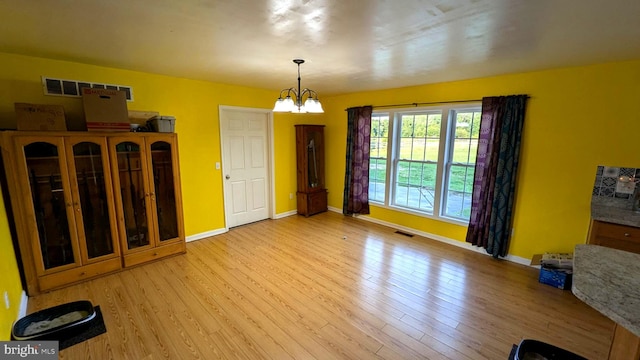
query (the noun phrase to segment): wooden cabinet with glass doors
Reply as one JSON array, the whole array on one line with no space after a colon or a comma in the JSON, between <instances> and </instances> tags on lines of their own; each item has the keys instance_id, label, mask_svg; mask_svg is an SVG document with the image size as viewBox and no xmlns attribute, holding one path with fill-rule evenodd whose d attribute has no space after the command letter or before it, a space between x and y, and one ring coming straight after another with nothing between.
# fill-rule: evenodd
<instances>
[{"instance_id":1,"label":"wooden cabinet with glass doors","mask_svg":"<svg viewBox=\"0 0 640 360\"><path fill-rule=\"evenodd\" d=\"M118 220L125 267L134 265L165 256L185 251L182 217L178 209L182 209L179 188L179 175L177 165L177 148L174 134L164 135L158 134L154 136L128 137L113 137L109 139L113 169L114 188L117 189L115 196L119 213Z\"/></svg>"},{"instance_id":2,"label":"wooden cabinet with glass doors","mask_svg":"<svg viewBox=\"0 0 640 360\"><path fill-rule=\"evenodd\" d=\"M133 265L174 253L185 251L180 198L175 134L157 134L116 136L112 133L97 134L62 132L51 133L6 131L2 133L1 142L4 166L12 213L18 239L19 251L28 294L31 295L120 270L124 266ZM131 153L120 153L122 142L136 144L143 149L136 157ZM125 220L134 213L139 216L139 236L131 232L131 222ZM149 254L132 256L136 249L150 250ZM130 201L135 189L135 202ZM132 166L125 167L128 159ZM162 190L162 196L155 196Z\"/></svg>"}]
</instances>

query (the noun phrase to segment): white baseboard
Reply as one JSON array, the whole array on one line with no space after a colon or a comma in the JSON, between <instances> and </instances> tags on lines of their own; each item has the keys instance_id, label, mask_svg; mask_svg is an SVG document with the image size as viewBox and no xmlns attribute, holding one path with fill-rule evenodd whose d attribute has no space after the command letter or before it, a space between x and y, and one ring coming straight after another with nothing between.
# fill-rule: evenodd
<instances>
[{"instance_id":1,"label":"white baseboard","mask_svg":"<svg viewBox=\"0 0 640 360\"><path fill-rule=\"evenodd\" d=\"M185 240L188 242L199 240L213 236L222 234L228 232L228 229L224 228L220 229L218 229L205 232L197 234L187 236Z\"/></svg>"},{"instance_id":2,"label":"white baseboard","mask_svg":"<svg viewBox=\"0 0 640 360\"><path fill-rule=\"evenodd\" d=\"M195 241L214 236L222 234L227 232L230 230L227 228L219 228L221 229L216 229L192 235L186 236L185 242ZM272 219L278 219L290 216L297 214L297 210L293 210L288 212L277 214Z\"/></svg>"},{"instance_id":3,"label":"white baseboard","mask_svg":"<svg viewBox=\"0 0 640 360\"><path fill-rule=\"evenodd\" d=\"M342 210L343 209L339 208L328 206L328 210L333 212L340 213L342 214Z\"/></svg>"},{"instance_id":4,"label":"white baseboard","mask_svg":"<svg viewBox=\"0 0 640 360\"><path fill-rule=\"evenodd\" d=\"M28 296L27 296L25 291L23 289L21 296L20 309L19 307L18 319L25 317L27 314Z\"/></svg>"},{"instance_id":5,"label":"white baseboard","mask_svg":"<svg viewBox=\"0 0 640 360\"><path fill-rule=\"evenodd\" d=\"M400 230L404 232L414 234L445 243L468 250L483 254L489 256L484 248L474 246L467 242L463 242L438 235L407 227L381 220L365 215L357 216L357 218ZM508 254L504 259L519 264L530 266L530 259L526 259L521 257ZM337 211L341 213L341 210Z\"/></svg>"},{"instance_id":6,"label":"white baseboard","mask_svg":"<svg viewBox=\"0 0 640 360\"><path fill-rule=\"evenodd\" d=\"M274 215L273 219L279 219L294 215L298 214L297 213L297 210L293 210L283 213L281 213Z\"/></svg>"}]
</instances>

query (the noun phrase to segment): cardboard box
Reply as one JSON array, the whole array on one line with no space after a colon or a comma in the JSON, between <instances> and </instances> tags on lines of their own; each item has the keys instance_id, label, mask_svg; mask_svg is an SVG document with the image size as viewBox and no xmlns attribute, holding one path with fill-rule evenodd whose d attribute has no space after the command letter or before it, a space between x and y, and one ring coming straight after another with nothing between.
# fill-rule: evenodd
<instances>
[{"instance_id":1,"label":"cardboard box","mask_svg":"<svg viewBox=\"0 0 640 360\"><path fill-rule=\"evenodd\" d=\"M537 254L533 255L531 262L532 266L536 265L540 265L545 267L552 268L573 269L573 253L545 253L543 254Z\"/></svg>"},{"instance_id":2,"label":"cardboard box","mask_svg":"<svg viewBox=\"0 0 640 360\"><path fill-rule=\"evenodd\" d=\"M128 113L129 120L131 124L138 124L142 126L146 125L147 122L155 116L159 116L159 112L153 111L143 111L129 110Z\"/></svg>"},{"instance_id":3,"label":"cardboard box","mask_svg":"<svg viewBox=\"0 0 640 360\"><path fill-rule=\"evenodd\" d=\"M543 267L541 267L539 277L539 282L545 284L564 290L571 289L572 281L572 271L565 269L558 269Z\"/></svg>"},{"instance_id":4,"label":"cardboard box","mask_svg":"<svg viewBox=\"0 0 640 360\"><path fill-rule=\"evenodd\" d=\"M130 131L130 125L126 100L126 95L125 91L105 89L83 88L82 93L86 124L89 131Z\"/></svg>"},{"instance_id":5,"label":"cardboard box","mask_svg":"<svg viewBox=\"0 0 640 360\"><path fill-rule=\"evenodd\" d=\"M533 266L540 266L543 254L534 254L531 261L530 265Z\"/></svg>"},{"instance_id":6,"label":"cardboard box","mask_svg":"<svg viewBox=\"0 0 640 360\"><path fill-rule=\"evenodd\" d=\"M22 103L15 103L15 108L17 123L17 130L53 131L67 131L63 105L46 105Z\"/></svg>"}]
</instances>

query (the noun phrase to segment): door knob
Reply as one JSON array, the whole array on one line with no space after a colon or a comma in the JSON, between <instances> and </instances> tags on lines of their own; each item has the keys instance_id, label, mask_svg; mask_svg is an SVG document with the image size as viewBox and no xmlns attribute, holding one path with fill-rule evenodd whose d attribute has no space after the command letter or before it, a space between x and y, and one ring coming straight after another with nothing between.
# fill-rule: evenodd
<instances>
[{"instance_id":1,"label":"door knob","mask_svg":"<svg viewBox=\"0 0 640 360\"><path fill-rule=\"evenodd\" d=\"M225 179L229 180L230 179L230 175L226 175L225 178Z\"/></svg>"}]
</instances>

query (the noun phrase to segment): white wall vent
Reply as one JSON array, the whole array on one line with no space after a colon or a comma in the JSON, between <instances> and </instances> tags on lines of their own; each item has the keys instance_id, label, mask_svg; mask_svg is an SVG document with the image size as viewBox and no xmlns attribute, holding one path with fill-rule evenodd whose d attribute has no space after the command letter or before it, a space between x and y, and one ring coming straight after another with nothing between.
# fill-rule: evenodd
<instances>
[{"instance_id":1,"label":"white wall vent","mask_svg":"<svg viewBox=\"0 0 640 360\"><path fill-rule=\"evenodd\" d=\"M117 90L125 91L127 101L133 101L132 88L129 86L95 83L83 81L60 79L51 78L42 76L44 95L76 97L81 97L82 88L93 88Z\"/></svg>"}]
</instances>

